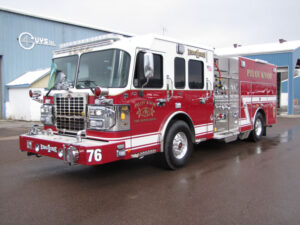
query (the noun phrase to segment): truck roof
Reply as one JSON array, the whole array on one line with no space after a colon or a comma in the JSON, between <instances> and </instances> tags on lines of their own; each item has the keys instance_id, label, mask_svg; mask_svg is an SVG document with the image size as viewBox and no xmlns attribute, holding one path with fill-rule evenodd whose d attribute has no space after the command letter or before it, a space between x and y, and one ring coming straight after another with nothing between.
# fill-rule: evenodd
<instances>
[{"instance_id":1,"label":"truck roof","mask_svg":"<svg viewBox=\"0 0 300 225\"><path fill-rule=\"evenodd\" d=\"M131 42L131 43L135 42L137 46L150 49L152 45L153 45L155 41L159 41L171 43L175 44L179 44L187 46L192 47L213 51L214 49L210 47L195 43L188 43L184 41L169 38L165 36L153 34L142 35L138 36L130 37L125 37L121 35L111 34L105 34L107 35L103 35L86 39L71 42L65 43L60 45L60 49L54 51L54 54L59 54L67 52L73 50L74 48L87 47L97 47L112 44L112 43L122 41L127 42Z\"/></svg>"}]
</instances>

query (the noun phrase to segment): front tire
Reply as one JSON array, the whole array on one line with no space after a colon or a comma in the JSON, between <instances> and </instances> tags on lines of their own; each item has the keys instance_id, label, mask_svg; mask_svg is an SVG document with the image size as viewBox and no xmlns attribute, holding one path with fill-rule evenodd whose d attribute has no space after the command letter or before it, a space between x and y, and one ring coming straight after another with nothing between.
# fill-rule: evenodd
<instances>
[{"instance_id":1,"label":"front tire","mask_svg":"<svg viewBox=\"0 0 300 225\"><path fill-rule=\"evenodd\" d=\"M183 121L175 121L168 130L164 141L164 158L168 167L173 170L177 169L184 166L188 161L191 155L193 150L192 137L190 129L188 125Z\"/></svg>"},{"instance_id":2,"label":"front tire","mask_svg":"<svg viewBox=\"0 0 300 225\"><path fill-rule=\"evenodd\" d=\"M255 142L259 141L263 135L265 127L265 123L264 118L261 113L258 113L256 116L254 124L254 128L251 132L250 137L251 140Z\"/></svg>"}]
</instances>

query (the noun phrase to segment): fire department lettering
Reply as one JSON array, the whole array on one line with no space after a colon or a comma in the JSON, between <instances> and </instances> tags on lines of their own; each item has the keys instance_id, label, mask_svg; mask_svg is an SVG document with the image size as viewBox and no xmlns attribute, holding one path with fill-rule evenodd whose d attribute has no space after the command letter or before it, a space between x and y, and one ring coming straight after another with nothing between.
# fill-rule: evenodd
<instances>
[{"instance_id":1,"label":"fire department lettering","mask_svg":"<svg viewBox=\"0 0 300 225\"><path fill-rule=\"evenodd\" d=\"M271 80L272 78L272 73L265 72L254 70L248 69L247 72L247 77L256 78L266 79Z\"/></svg>"},{"instance_id":2,"label":"fire department lettering","mask_svg":"<svg viewBox=\"0 0 300 225\"><path fill-rule=\"evenodd\" d=\"M203 57L201 58L206 58L206 53L204 52L200 52L198 49L194 51L195 50L188 49L188 55L194 55L197 57L195 58Z\"/></svg>"},{"instance_id":3,"label":"fire department lettering","mask_svg":"<svg viewBox=\"0 0 300 225\"><path fill-rule=\"evenodd\" d=\"M143 118L149 117L153 117L155 112L154 107L156 107L156 104L154 102L148 101L144 100L146 101L142 101L135 104L135 107L137 110L136 114L138 115L138 118L145 117Z\"/></svg>"},{"instance_id":4,"label":"fire department lettering","mask_svg":"<svg viewBox=\"0 0 300 225\"><path fill-rule=\"evenodd\" d=\"M47 150L49 154L51 151L56 153L57 151L57 147L52 147L49 145L46 146L41 144L40 147L41 150Z\"/></svg>"},{"instance_id":5,"label":"fire department lettering","mask_svg":"<svg viewBox=\"0 0 300 225\"><path fill-rule=\"evenodd\" d=\"M146 117L153 116L155 111L154 110L152 106L152 108L146 107L141 108L143 109L139 108L138 109L137 114L139 118L142 117Z\"/></svg>"}]
</instances>

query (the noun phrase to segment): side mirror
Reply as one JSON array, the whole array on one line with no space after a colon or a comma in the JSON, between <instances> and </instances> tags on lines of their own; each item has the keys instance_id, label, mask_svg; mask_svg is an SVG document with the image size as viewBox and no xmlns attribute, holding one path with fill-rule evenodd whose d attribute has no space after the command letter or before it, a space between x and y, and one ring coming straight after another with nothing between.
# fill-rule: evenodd
<instances>
[{"instance_id":1,"label":"side mirror","mask_svg":"<svg viewBox=\"0 0 300 225\"><path fill-rule=\"evenodd\" d=\"M60 70L57 74L58 83L59 81L61 83L66 82L66 75L61 71Z\"/></svg>"},{"instance_id":2,"label":"side mirror","mask_svg":"<svg viewBox=\"0 0 300 225\"><path fill-rule=\"evenodd\" d=\"M34 90L36 91L29 90L29 94L30 98L34 99L33 100L38 102L41 103L43 102L42 96L42 92L39 90Z\"/></svg>"},{"instance_id":3,"label":"side mirror","mask_svg":"<svg viewBox=\"0 0 300 225\"><path fill-rule=\"evenodd\" d=\"M147 81L154 76L154 63L153 54L151 53L145 53L144 56L144 73L145 77L147 80Z\"/></svg>"},{"instance_id":4,"label":"side mirror","mask_svg":"<svg viewBox=\"0 0 300 225\"><path fill-rule=\"evenodd\" d=\"M58 71L57 74L56 83L55 87L59 90L68 90L70 87L69 83L67 82L67 78L66 73L65 75L62 71Z\"/></svg>"}]
</instances>

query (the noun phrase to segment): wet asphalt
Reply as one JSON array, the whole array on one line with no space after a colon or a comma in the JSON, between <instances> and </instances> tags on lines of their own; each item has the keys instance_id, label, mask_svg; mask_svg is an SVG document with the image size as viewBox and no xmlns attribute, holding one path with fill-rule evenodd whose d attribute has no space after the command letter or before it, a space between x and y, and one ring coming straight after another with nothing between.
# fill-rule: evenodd
<instances>
[{"instance_id":1,"label":"wet asphalt","mask_svg":"<svg viewBox=\"0 0 300 225\"><path fill-rule=\"evenodd\" d=\"M79 165L70 167L66 165L61 161L44 157L28 157L18 149L18 135L27 131L28 123L0 122L0 224L71 224L184 224L227 225L240 224L300 224L300 118L279 118L277 125L267 130L267 136L257 143L245 141L238 141L226 144L214 141L210 141L197 145L191 160L187 166L177 171L170 171L163 168L158 157L150 156L140 160L121 161L101 166L88 167Z\"/></svg>"}]
</instances>

